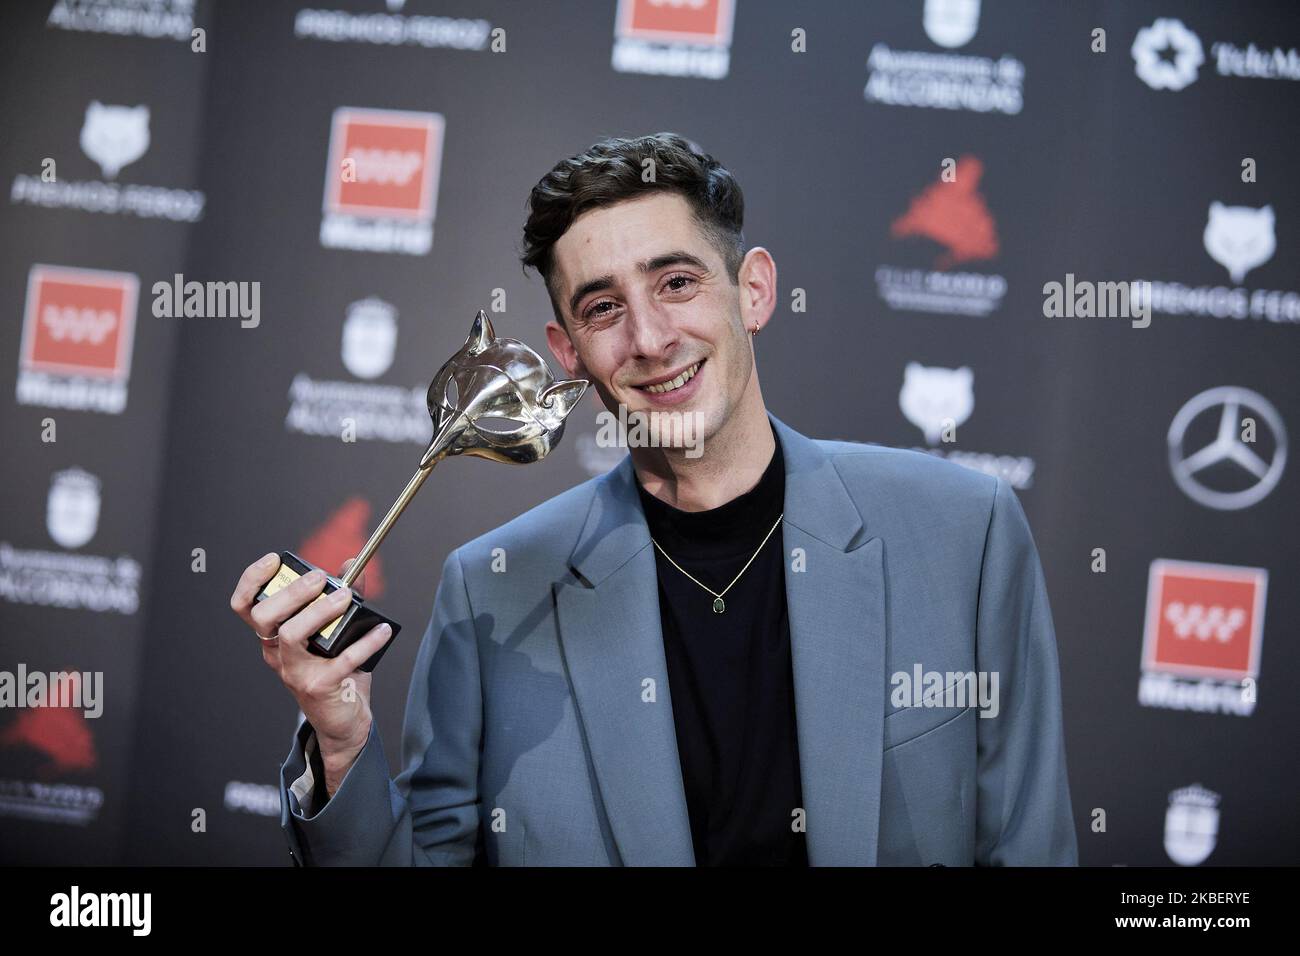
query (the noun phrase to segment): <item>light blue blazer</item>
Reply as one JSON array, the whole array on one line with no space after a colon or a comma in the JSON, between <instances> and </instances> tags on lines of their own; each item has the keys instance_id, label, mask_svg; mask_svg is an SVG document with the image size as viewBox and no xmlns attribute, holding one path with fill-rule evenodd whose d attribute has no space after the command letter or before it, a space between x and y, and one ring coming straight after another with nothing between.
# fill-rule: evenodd
<instances>
[{"instance_id":1,"label":"light blue blazer","mask_svg":"<svg viewBox=\"0 0 1300 956\"><path fill-rule=\"evenodd\" d=\"M804 826L811 865L1076 865L1077 843L1067 779L1056 643L1043 574L1024 514L1008 483L922 453L806 437L772 417L786 457L784 549L803 807L791 826ZM449 554L414 668L405 712L400 773L392 780L377 726L333 797L316 813L305 749L316 746L311 724L301 723L281 772L282 827L298 865L695 865L660 624L655 557L635 487L629 456L608 473L571 489ZM895 675L997 673L997 711L968 696L925 705ZM493 572L493 549L504 548L507 570Z\"/></svg>"}]
</instances>

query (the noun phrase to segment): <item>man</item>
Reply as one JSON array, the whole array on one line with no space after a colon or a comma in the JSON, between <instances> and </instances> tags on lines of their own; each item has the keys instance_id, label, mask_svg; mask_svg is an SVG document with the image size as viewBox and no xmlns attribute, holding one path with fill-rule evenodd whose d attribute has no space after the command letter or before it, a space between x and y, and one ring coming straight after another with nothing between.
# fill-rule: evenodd
<instances>
[{"instance_id":1,"label":"man","mask_svg":"<svg viewBox=\"0 0 1300 956\"><path fill-rule=\"evenodd\" d=\"M296 862L311 864L532 865L1073 865L1078 860L1064 754L1056 646L1042 573L1024 514L1007 483L919 453L806 438L765 411L753 345L777 305L776 268L765 248L743 249L743 193L727 170L677 135L605 140L555 167L532 191L523 262L542 273L555 311L547 342L568 377L589 379L611 413L692 416L696 444L632 448L619 465L452 552L447 558L406 701L401 773L392 781L369 705L369 676L354 670L388 639L377 629L332 662L308 654L305 639L338 614L345 599L312 603L323 583L304 578L256 606L252 597L276 569L274 554L246 570L231 600L306 716L282 770L282 824ZM494 548L509 554L509 573L491 573ZM938 682L908 689L924 671ZM359 694L340 692L350 676Z\"/></svg>"}]
</instances>

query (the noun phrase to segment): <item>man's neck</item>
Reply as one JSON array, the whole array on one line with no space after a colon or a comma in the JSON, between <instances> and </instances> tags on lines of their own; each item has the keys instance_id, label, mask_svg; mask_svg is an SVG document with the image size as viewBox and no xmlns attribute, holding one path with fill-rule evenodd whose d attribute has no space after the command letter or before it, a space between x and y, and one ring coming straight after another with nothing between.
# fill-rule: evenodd
<instances>
[{"instance_id":1,"label":"man's neck","mask_svg":"<svg viewBox=\"0 0 1300 956\"><path fill-rule=\"evenodd\" d=\"M775 443L770 422L755 382L753 390L747 390L745 399L719 431L705 441L703 453L693 458L687 456L685 449L633 448L631 454L638 481L646 491L668 504L683 511L703 511L719 507L753 489L761 478L775 451Z\"/></svg>"}]
</instances>

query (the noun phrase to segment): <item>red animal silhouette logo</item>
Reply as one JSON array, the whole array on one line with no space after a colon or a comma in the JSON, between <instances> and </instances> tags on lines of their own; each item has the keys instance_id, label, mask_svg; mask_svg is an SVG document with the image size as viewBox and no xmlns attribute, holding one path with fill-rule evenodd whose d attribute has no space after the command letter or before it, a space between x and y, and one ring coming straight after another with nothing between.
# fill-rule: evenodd
<instances>
[{"instance_id":1,"label":"red animal silhouette logo","mask_svg":"<svg viewBox=\"0 0 1300 956\"><path fill-rule=\"evenodd\" d=\"M298 552L303 559L332 574L340 573L344 562L356 556L362 549L371 530L369 526L371 507L368 501L359 496L353 496L333 513L325 523L305 540ZM380 556L376 554L367 565L363 576L365 581L364 594L368 599L383 596L385 586Z\"/></svg>"},{"instance_id":2,"label":"red animal silhouette logo","mask_svg":"<svg viewBox=\"0 0 1300 956\"><path fill-rule=\"evenodd\" d=\"M94 770L98 762L92 734L82 710L72 707L43 706L22 711L16 720L0 733L0 747L17 749L30 748L49 759L37 768L37 773L43 780L60 777L70 772ZM79 688L80 674L71 670L69 677L75 682L74 691Z\"/></svg>"},{"instance_id":3,"label":"red animal silhouette logo","mask_svg":"<svg viewBox=\"0 0 1300 956\"><path fill-rule=\"evenodd\" d=\"M912 202L907 212L893 222L891 232L894 238L923 236L943 245L945 250L936 261L936 268L947 269L966 261L993 259L999 252L995 222L978 187L983 171L983 164L977 157L967 155L960 158L956 164L954 181L932 183Z\"/></svg>"}]
</instances>

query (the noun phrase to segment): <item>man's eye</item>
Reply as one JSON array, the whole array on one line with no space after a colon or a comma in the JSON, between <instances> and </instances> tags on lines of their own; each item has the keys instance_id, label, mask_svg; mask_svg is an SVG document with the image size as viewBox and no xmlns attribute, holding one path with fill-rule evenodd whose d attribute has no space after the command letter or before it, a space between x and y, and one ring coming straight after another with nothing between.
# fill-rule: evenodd
<instances>
[{"instance_id":1,"label":"man's eye","mask_svg":"<svg viewBox=\"0 0 1300 956\"><path fill-rule=\"evenodd\" d=\"M684 284L675 286L670 291L681 291L686 287L685 283L693 283L696 281L693 277L685 275L678 275L670 277L664 285L670 286L674 283L680 282Z\"/></svg>"}]
</instances>

